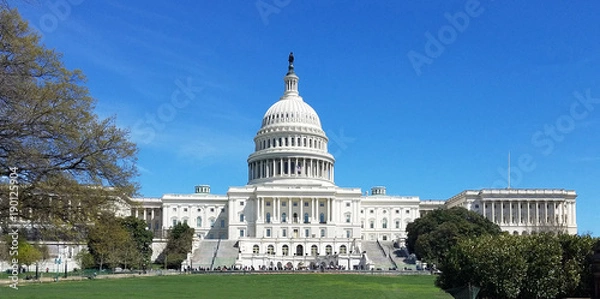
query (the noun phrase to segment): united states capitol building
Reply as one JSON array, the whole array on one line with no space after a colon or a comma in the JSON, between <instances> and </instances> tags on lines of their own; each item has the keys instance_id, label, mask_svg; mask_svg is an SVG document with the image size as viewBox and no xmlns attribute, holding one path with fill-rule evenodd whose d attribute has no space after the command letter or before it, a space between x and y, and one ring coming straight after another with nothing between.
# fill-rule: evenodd
<instances>
[{"instance_id":1,"label":"united states capitol building","mask_svg":"<svg viewBox=\"0 0 600 299\"><path fill-rule=\"evenodd\" d=\"M434 209L462 206L484 216L512 234L529 234L549 229L558 229L573 234L577 233L575 202L577 196L575 191L559 189L496 189L466 190L446 200L422 200L417 196L401 196L389 195L384 186L377 186L366 192L358 188L339 187L335 183L335 158L328 150L328 139L322 127L318 114L299 94L299 78L295 72L291 54L288 69L284 79L284 93L264 114L254 140L255 148L247 159L248 179L247 185L231 187L225 195L211 194L209 185L197 185L190 194L165 194L159 198L134 198L135 204L126 212L148 222L148 228L155 233L153 259L160 253L166 244L165 232L176 223L186 223L196 231L193 248L184 266L204 268L235 265L244 267L301 268L311 265L334 265L345 269L377 267L386 268L400 267L401 259L399 253L405 240L407 224Z\"/></svg>"}]
</instances>

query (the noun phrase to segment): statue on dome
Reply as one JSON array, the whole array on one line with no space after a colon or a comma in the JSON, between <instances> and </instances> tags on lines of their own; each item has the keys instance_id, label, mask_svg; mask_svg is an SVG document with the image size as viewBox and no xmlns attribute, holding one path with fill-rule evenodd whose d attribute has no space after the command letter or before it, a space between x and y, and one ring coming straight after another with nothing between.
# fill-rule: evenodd
<instances>
[{"instance_id":1,"label":"statue on dome","mask_svg":"<svg viewBox=\"0 0 600 299\"><path fill-rule=\"evenodd\" d=\"M294 61L294 59L293 52L290 52L288 60L290 65L292 65Z\"/></svg>"}]
</instances>

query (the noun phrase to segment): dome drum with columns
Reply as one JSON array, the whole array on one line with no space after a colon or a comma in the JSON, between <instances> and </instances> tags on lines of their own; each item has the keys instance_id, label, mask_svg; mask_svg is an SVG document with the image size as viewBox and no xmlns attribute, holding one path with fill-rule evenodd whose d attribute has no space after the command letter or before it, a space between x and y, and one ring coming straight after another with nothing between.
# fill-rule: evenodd
<instances>
[{"instance_id":1,"label":"dome drum with columns","mask_svg":"<svg viewBox=\"0 0 600 299\"><path fill-rule=\"evenodd\" d=\"M299 77L294 73L293 54L290 54L288 72L284 78L285 87L283 96L267 110L263 118L262 125L254 139L255 143L255 152L248 157L248 184L275 182L283 180L296 179L295 183L321 181L334 184L334 157L329 153L327 148L328 138L322 129L319 117L313 108L305 102L299 94L298 87Z\"/></svg>"}]
</instances>

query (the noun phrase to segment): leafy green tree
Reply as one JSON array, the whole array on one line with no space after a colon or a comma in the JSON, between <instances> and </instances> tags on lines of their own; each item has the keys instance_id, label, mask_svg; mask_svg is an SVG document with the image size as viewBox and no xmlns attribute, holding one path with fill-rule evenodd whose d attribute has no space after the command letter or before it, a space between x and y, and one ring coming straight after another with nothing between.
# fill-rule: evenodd
<instances>
[{"instance_id":1,"label":"leafy green tree","mask_svg":"<svg viewBox=\"0 0 600 299\"><path fill-rule=\"evenodd\" d=\"M594 244L600 240L597 238L593 238L589 235L585 235L581 236L577 235L559 234L558 239L562 248L562 263L564 276L563 281L565 290L561 293L561 297L585 297L591 295L593 288L593 274L590 266L593 253Z\"/></svg>"},{"instance_id":2,"label":"leafy green tree","mask_svg":"<svg viewBox=\"0 0 600 299\"><path fill-rule=\"evenodd\" d=\"M37 227L44 227L62 231L60 235L54 237L66 237L65 233L78 234L81 230L79 226L86 225L103 210L113 208L115 201L128 199L137 192L138 186L133 180L137 174L135 163L137 151L136 145L128 141L128 133L116 126L114 117L100 120L94 113L95 102L84 85L85 78L80 70L68 70L61 61L61 54L46 48L40 42L40 38L22 19L17 11L0 7L0 141L0 178L9 176L11 168L17 168L19 187L19 218L35 222ZM4 230L8 224L9 202L0 200L0 225ZM0 198L8 198L8 189L5 181L0 181Z\"/></svg>"},{"instance_id":3,"label":"leafy green tree","mask_svg":"<svg viewBox=\"0 0 600 299\"><path fill-rule=\"evenodd\" d=\"M87 269L94 268L96 265L94 258L94 256L87 250L80 250L75 257L75 259L81 267L83 269Z\"/></svg>"},{"instance_id":4,"label":"leafy green tree","mask_svg":"<svg viewBox=\"0 0 600 299\"><path fill-rule=\"evenodd\" d=\"M407 225L407 247L410 252L416 254L419 258L431 263L441 264L451 248L462 238L475 237L489 234L493 235L497 235L501 233L500 228L496 225L475 212L467 210L461 207L456 207L449 209L441 209L435 210Z\"/></svg>"},{"instance_id":5,"label":"leafy green tree","mask_svg":"<svg viewBox=\"0 0 600 299\"><path fill-rule=\"evenodd\" d=\"M179 223L170 230L166 247L159 258L158 261L165 264L170 268L180 268L181 264L186 258L192 247L194 229L189 227L186 223Z\"/></svg>"},{"instance_id":6,"label":"leafy green tree","mask_svg":"<svg viewBox=\"0 0 600 299\"><path fill-rule=\"evenodd\" d=\"M126 247L128 242L133 242L128 231L123 227L118 219L112 215L106 215L96 222L95 225L90 228L88 235L88 249L94 258L101 271L103 265L107 264L112 268L119 266L123 259L122 253Z\"/></svg>"},{"instance_id":7,"label":"leafy green tree","mask_svg":"<svg viewBox=\"0 0 600 299\"><path fill-rule=\"evenodd\" d=\"M127 249L129 250L126 254L128 263L132 265L139 266L149 265L152 252L151 246L153 237L153 233L147 229L148 227L145 221L132 216L121 219L121 224L130 234L133 241L133 247Z\"/></svg>"}]
</instances>

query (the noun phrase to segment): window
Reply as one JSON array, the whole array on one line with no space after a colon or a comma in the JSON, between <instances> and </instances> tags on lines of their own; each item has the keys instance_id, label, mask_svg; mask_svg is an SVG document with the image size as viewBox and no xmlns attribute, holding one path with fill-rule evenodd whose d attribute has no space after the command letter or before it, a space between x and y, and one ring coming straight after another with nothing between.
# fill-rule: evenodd
<instances>
[{"instance_id":1,"label":"window","mask_svg":"<svg viewBox=\"0 0 600 299\"><path fill-rule=\"evenodd\" d=\"M244 201L240 201L240 206L244 206Z\"/></svg>"},{"instance_id":2,"label":"window","mask_svg":"<svg viewBox=\"0 0 600 299\"><path fill-rule=\"evenodd\" d=\"M310 214L306 213L304 215L304 223L309 223L309 215Z\"/></svg>"},{"instance_id":3,"label":"window","mask_svg":"<svg viewBox=\"0 0 600 299\"><path fill-rule=\"evenodd\" d=\"M183 211L186 212L188 211L188 208L184 208Z\"/></svg>"},{"instance_id":4,"label":"window","mask_svg":"<svg viewBox=\"0 0 600 299\"><path fill-rule=\"evenodd\" d=\"M287 237L287 229L283 228L285 229L282 229L282 237Z\"/></svg>"},{"instance_id":5,"label":"window","mask_svg":"<svg viewBox=\"0 0 600 299\"><path fill-rule=\"evenodd\" d=\"M364 210L361 210L360 213L363 214L364 214Z\"/></svg>"},{"instance_id":6,"label":"window","mask_svg":"<svg viewBox=\"0 0 600 299\"><path fill-rule=\"evenodd\" d=\"M372 219L369 224L369 226L372 230L374 227L374 222Z\"/></svg>"},{"instance_id":7,"label":"window","mask_svg":"<svg viewBox=\"0 0 600 299\"><path fill-rule=\"evenodd\" d=\"M187 219L184 219L183 222L186 226L187 224Z\"/></svg>"},{"instance_id":8,"label":"window","mask_svg":"<svg viewBox=\"0 0 600 299\"><path fill-rule=\"evenodd\" d=\"M282 250L282 254L283 256L287 256L289 253L289 249L288 245L283 245Z\"/></svg>"},{"instance_id":9,"label":"window","mask_svg":"<svg viewBox=\"0 0 600 299\"><path fill-rule=\"evenodd\" d=\"M374 210L370 210L370 213L373 214L374 212Z\"/></svg>"},{"instance_id":10,"label":"window","mask_svg":"<svg viewBox=\"0 0 600 299\"><path fill-rule=\"evenodd\" d=\"M332 253L332 247L331 245L327 245L326 248L325 252L326 252L327 255L331 255Z\"/></svg>"},{"instance_id":11,"label":"window","mask_svg":"<svg viewBox=\"0 0 600 299\"><path fill-rule=\"evenodd\" d=\"M258 245L254 245L253 248L253 254L258 254L259 252L259 247Z\"/></svg>"},{"instance_id":12,"label":"window","mask_svg":"<svg viewBox=\"0 0 600 299\"><path fill-rule=\"evenodd\" d=\"M350 223L351 221L351 215L350 213L346 213L345 215L346 221L346 223Z\"/></svg>"},{"instance_id":13,"label":"window","mask_svg":"<svg viewBox=\"0 0 600 299\"><path fill-rule=\"evenodd\" d=\"M383 229L387 229L387 218L384 218L382 221L382 227Z\"/></svg>"},{"instance_id":14,"label":"window","mask_svg":"<svg viewBox=\"0 0 600 299\"><path fill-rule=\"evenodd\" d=\"M198 227L202 227L202 217L198 216L196 220L197 220L196 223L197 221L196 226Z\"/></svg>"},{"instance_id":15,"label":"window","mask_svg":"<svg viewBox=\"0 0 600 299\"><path fill-rule=\"evenodd\" d=\"M177 211L177 208L175 207L174 206L173 211Z\"/></svg>"},{"instance_id":16,"label":"window","mask_svg":"<svg viewBox=\"0 0 600 299\"><path fill-rule=\"evenodd\" d=\"M225 212L225 209L223 207L221 210L221 213Z\"/></svg>"},{"instance_id":17,"label":"window","mask_svg":"<svg viewBox=\"0 0 600 299\"><path fill-rule=\"evenodd\" d=\"M384 215L385 214L387 213L387 210L384 210L382 211Z\"/></svg>"},{"instance_id":18,"label":"window","mask_svg":"<svg viewBox=\"0 0 600 299\"><path fill-rule=\"evenodd\" d=\"M271 206L271 202L270 201L266 201L266 206Z\"/></svg>"},{"instance_id":19,"label":"window","mask_svg":"<svg viewBox=\"0 0 600 299\"><path fill-rule=\"evenodd\" d=\"M244 214L240 214L239 218L240 220L239 219L240 222L244 222Z\"/></svg>"},{"instance_id":20,"label":"window","mask_svg":"<svg viewBox=\"0 0 600 299\"><path fill-rule=\"evenodd\" d=\"M407 209L406 212L406 214L409 214L410 212L411 211Z\"/></svg>"},{"instance_id":21,"label":"window","mask_svg":"<svg viewBox=\"0 0 600 299\"><path fill-rule=\"evenodd\" d=\"M400 228L400 221L396 220L395 223L395 228L398 229Z\"/></svg>"},{"instance_id":22,"label":"window","mask_svg":"<svg viewBox=\"0 0 600 299\"><path fill-rule=\"evenodd\" d=\"M271 230L272 229L268 228L266 230L266 237L271 237Z\"/></svg>"},{"instance_id":23,"label":"window","mask_svg":"<svg viewBox=\"0 0 600 299\"><path fill-rule=\"evenodd\" d=\"M225 226L225 220L221 220L220 224L221 228L224 228Z\"/></svg>"},{"instance_id":24,"label":"window","mask_svg":"<svg viewBox=\"0 0 600 299\"><path fill-rule=\"evenodd\" d=\"M293 221L294 223L298 223L298 215L299 214L295 213L293 215Z\"/></svg>"},{"instance_id":25,"label":"window","mask_svg":"<svg viewBox=\"0 0 600 299\"><path fill-rule=\"evenodd\" d=\"M308 207L309 205L309 203L308 202L304 202L304 207Z\"/></svg>"},{"instance_id":26,"label":"window","mask_svg":"<svg viewBox=\"0 0 600 299\"><path fill-rule=\"evenodd\" d=\"M325 229L321 229L320 232L321 239L322 237L323 239L326 235L326 233Z\"/></svg>"},{"instance_id":27,"label":"window","mask_svg":"<svg viewBox=\"0 0 600 299\"><path fill-rule=\"evenodd\" d=\"M364 228L364 221L361 221L361 228Z\"/></svg>"},{"instance_id":28,"label":"window","mask_svg":"<svg viewBox=\"0 0 600 299\"><path fill-rule=\"evenodd\" d=\"M284 200L282 203L283 208L284 207L288 205L287 204Z\"/></svg>"},{"instance_id":29,"label":"window","mask_svg":"<svg viewBox=\"0 0 600 299\"><path fill-rule=\"evenodd\" d=\"M310 230L309 229L305 229L305 236L307 239L310 235Z\"/></svg>"},{"instance_id":30,"label":"window","mask_svg":"<svg viewBox=\"0 0 600 299\"><path fill-rule=\"evenodd\" d=\"M346 254L347 252L347 247L345 245L341 245L339 251L340 254Z\"/></svg>"},{"instance_id":31,"label":"window","mask_svg":"<svg viewBox=\"0 0 600 299\"><path fill-rule=\"evenodd\" d=\"M320 201L319 204L320 207L324 207L325 205L326 204L322 201Z\"/></svg>"},{"instance_id":32,"label":"window","mask_svg":"<svg viewBox=\"0 0 600 299\"><path fill-rule=\"evenodd\" d=\"M199 208L198 207L197 212L201 212L202 210L203 209Z\"/></svg>"},{"instance_id":33,"label":"window","mask_svg":"<svg viewBox=\"0 0 600 299\"><path fill-rule=\"evenodd\" d=\"M215 222L214 218L211 218L210 221L210 227L214 227L214 222Z\"/></svg>"},{"instance_id":34,"label":"window","mask_svg":"<svg viewBox=\"0 0 600 299\"><path fill-rule=\"evenodd\" d=\"M283 223L287 222L287 214L284 212L281 217Z\"/></svg>"},{"instance_id":35,"label":"window","mask_svg":"<svg viewBox=\"0 0 600 299\"><path fill-rule=\"evenodd\" d=\"M210 208L210 212L214 212L214 208Z\"/></svg>"},{"instance_id":36,"label":"window","mask_svg":"<svg viewBox=\"0 0 600 299\"><path fill-rule=\"evenodd\" d=\"M177 219L173 219L172 222L172 226L176 226L177 224Z\"/></svg>"},{"instance_id":37,"label":"window","mask_svg":"<svg viewBox=\"0 0 600 299\"><path fill-rule=\"evenodd\" d=\"M293 206L295 207L299 205L298 204L297 202L293 202Z\"/></svg>"},{"instance_id":38,"label":"window","mask_svg":"<svg viewBox=\"0 0 600 299\"><path fill-rule=\"evenodd\" d=\"M351 203L347 202L346 205L346 207L350 207L351 205Z\"/></svg>"},{"instance_id":39,"label":"window","mask_svg":"<svg viewBox=\"0 0 600 299\"><path fill-rule=\"evenodd\" d=\"M274 246L272 245L268 245L267 252L268 255L273 255L275 254L274 250Z\"/></svg>"},{"instance_id":40,"label":"window","mask_svg":"<svg viewBox=\"0 0 600 299\"><path fill-rule=\"evenodd\" d=\"M312 245L311 248L311 255L313 256L317 256L318 252L318 247L316 245Z\"/></svg>"},{"instance_id":41,"label":"window","mask_svg":"<svg viewBox=\"0 0 600 299\"><path fill-rule=\"evenodd\" d=\"M320 223L325 223L325 217L324 213L320 213L319 217L320 217L319 219Z\"/></svg>"},{"instance_id":42,"label":"window","mask_svg":"<svg viewBox=\"0 0 600 299\"><path fill-rule=\"evenodd\" d=\"M269 223L271 222L271 216L270 212L267 212L266 217L266 222Z\"/></svg>"},{"instance_id":43,"label":"window","mask_svg":"<svg viewBox=\"0 0 600 299\"><path fill-rule=\"evenodd\" d=\"M400 212L400 210L396 210L396 214L399 214Z\"/></svg>"},{"instance_id":44,"label":"window","mask_svg":"<svg viewBox=\"0 0 600 299\"><path fill-rule=\"evenodd\" d=\"M242 228L240 231L240 235L239 233L240 237L244 237L245 232Z\"/></svg>"},{"instance_id":45,"label":"window","mask_svg":"<svg viewBox=\"0 0 600 299\"><path fill-rule=\"evenodd\" d=\"M350 230L346 230L346 238L352 238L352 231Z\"/></svg>"}]
</instances>

